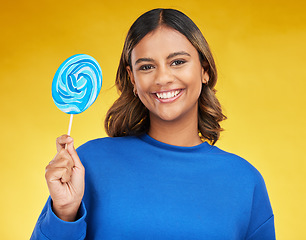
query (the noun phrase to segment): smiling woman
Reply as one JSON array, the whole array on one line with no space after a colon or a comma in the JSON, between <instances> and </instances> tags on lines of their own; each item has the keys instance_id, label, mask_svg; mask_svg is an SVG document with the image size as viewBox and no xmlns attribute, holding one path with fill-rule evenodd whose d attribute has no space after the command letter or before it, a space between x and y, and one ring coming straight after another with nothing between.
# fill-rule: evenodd
<instances>
[{"instance_id":1,"label":"smiling woman","mask_svg":"<svg viewBox=\"0 0 306 240\"><path fill-rule=\"evenodd\" d=\"M219 123L226 118L223 114L218 100L215 95L215 87L217 79L217 73L214 60L207 42L198 28L185 14L173 9L157 9L140 16L130 28L123 49L117 74L116 84L121 94L119 98L109 110L105 120L105 129L109 136L115 137L119 136L136 135L147 133L152 127L164 132L163 137L168 132L168 136L160 140L168 143L178 139L176 127L183 136L188 147L192 144L188 136L192 131L191 137L195 143L208 140L215 144L222 130ZM164 120L169 120L171 112L168 105L161 103L170 103L179 98L182 104L186 104L184 98L190 99L191 96L196 98L193 115L198 121L192 121L194 126L190 126L191 119L187 116L175 125L169 122L164 121L162 125L156 126L153 118L157 116L152 104L146 105L155 96L155 109L163 110ZM153 87L151 94L143 95L140 88L141 83L155 84L159 81L169 81L164 78L171 78L172 83L159 83L157 87ZM183 77L186 85L191 79L195 81L197 92L192 88L184 86ZM177 134L169 142L167 140L174 132ZM139 98L134 96L133 89L139 93ZM174 108L181 108L179 104L172 104ZM178 95L173 99L169 99L170 95ZM180 130L186 129L185 134ZM176 145L182 145L179 141ZM196 128L196 134L193 133Z\"/></svg>"},{"instance_id":2,"label":"smiling woman","mask_svg":"<svg viewBox=\"0 0 306 240\"><path fill-rule=\"evenodd\" d=\"M225 118L215 94L215 86L217 79L215 64L207 43L196 25L184 13L171 9L154 9L140 16L132 26L126 39L117 73L116 83L121 95L110 109L105 120L105 126L110 137L91 140L75 150L73 146L73 139L65 134L57 139L58 153L46 168L46 178L50 196L39 218L31 239L145 239L268 240L275 240L274 225L274 217L263 178L259 172L245 160L235 155L224 151L214 146L222 129L218 123Z\"/></svg>"},{"instance_id":3,"label":"smiling woman","mask_svg":"<svg viewBox=\"0 0 306 240\"><path fill-rule=\"evenodd\" d=\"M198 130L198 101L202 88L202 84L206 84L209 80L209 76L202 66L197 51L184 35L168 27L161 26L150 34L148 34L136 45L131 54L131 59L132 71L130 66L127 67L130 79L138 94L139 99L149 111L150 126L148 134L154 138L166 143L185 146L193 146L201 143L200 136L196 137ZM175 139L180 141L173 142L171 135L175 134ZM185 137L180 138L177 134L181 134Z\"/></svg>"}]
</instances>

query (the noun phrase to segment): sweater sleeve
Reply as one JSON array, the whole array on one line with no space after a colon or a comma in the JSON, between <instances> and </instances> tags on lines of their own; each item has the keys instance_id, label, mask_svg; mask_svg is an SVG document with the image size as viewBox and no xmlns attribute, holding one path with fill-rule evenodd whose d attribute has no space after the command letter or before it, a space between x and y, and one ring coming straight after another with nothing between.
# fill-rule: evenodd
<instances>
[{"instance_id":1,"label":"sweater sleeve","mask_svg":"<svg viewBox=\"0 0 306 240\"><path fill-rule=\"evenodd\" d=\"M274 216L273 213L269 198L264 180L258 171L258 176L254 190L251 214L247 235L246 240L275 240Z\"/></svg>"},{"instance_id":2,"label":"sweater sleeve","mask_svg":"<svg viewBox=\"0 0 306 240\"><path fill-rule=\"evenodd\" d=\"M57 239L66 240L80 240L85 238L86 234L86 221L85 223L86 211L83 201L80 207L78 214L78 219L74 222L67 222L60 219L56 216L52 210L51 203L51 198L50 196L40 215L37 222L31 237L30 240L59 240Z\"/></svg>"}]
</instances>

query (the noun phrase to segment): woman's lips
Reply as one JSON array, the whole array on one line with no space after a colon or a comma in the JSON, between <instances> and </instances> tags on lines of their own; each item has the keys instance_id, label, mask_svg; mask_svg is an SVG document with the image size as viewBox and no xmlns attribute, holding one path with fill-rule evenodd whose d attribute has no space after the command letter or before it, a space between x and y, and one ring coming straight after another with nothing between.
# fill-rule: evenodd
<instances>
[{"instance_id":1,"label":"woman's lips","mask_svg":"<svg viewBox=\"0 0 306 240\"><path fill-rule=\"evenodd\" d=\"M175 101L178 98L182 95L183 91L183 89L174 89L176 90L171 90L167 91L157 92L153 93L153 96L159 101L163 103L167 103Z\"/></svg>"}]
</instances>

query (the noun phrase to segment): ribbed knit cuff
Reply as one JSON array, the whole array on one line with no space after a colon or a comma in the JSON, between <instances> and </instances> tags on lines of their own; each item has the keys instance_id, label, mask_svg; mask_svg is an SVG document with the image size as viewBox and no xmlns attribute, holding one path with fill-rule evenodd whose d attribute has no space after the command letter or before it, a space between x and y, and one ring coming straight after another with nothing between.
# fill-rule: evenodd
<instances>
[{"instance_id":1,"label":"ribbed knit cuff","mask_svg":"<svg viewBox=\"0 0 306 240\"><path fill-rule=\"evenodd\" d=\"M41 230L41 231L47 238L52 239L73 240L77 240L84 239L86 235L86 225L85 218L87 213L86 210L84 203L82 202L78 213L79 219L74 222L67 222L62 220L56 216L52 210L51 203L51 198L49 198L47 204L48 206L46 214L43 221L42 221L40 226Z\"/></svg>"}]
</instances>

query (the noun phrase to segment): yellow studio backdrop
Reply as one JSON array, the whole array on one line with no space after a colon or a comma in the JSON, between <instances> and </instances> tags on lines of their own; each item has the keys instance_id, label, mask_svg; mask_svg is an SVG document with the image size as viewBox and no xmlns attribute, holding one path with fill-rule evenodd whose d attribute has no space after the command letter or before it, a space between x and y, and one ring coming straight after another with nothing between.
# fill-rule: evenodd
<instances>
[{"instance_id":1,"label":"yellow studio backdrop","mask_svg":"<svg viewBox=\"0 0 306 240\"><path fill-rule=\"evenodd\" d=\"M177 8L189 15L200 28L210 44L219 71L218 96L228 118L222 125L225 129L217 146L244 157L262 173L266 183L275 215L276 233L279 240L306 239L306 200L305 183L306 179L305 144L306 129L305 125L306 83L306 28L305 1L263 1L228 0L205 1L201 0L151 1L65 1L38 0L34 1L2 1L0 11L1 36L0 41L0 79L1 83L0 94L1 111L0 128L1 133L0 204L0 238L10 240L29 239L37 219L48 196L48 192L44 177L44 168L56 153L55 138L67 132L69 117L56 108L51 96L51 82L58 67L68 57L77 53L85 53L94 57L101 64L103 75L103 85L101 93L93 106L81 114L75 115L71 131L76 147L91 139L106 136L103 126L103 121L107 110L118 95L113 86L117 67L125 36L131 24L139 15L152 8L161 7Z\"/></svg>"}]
</instances>

